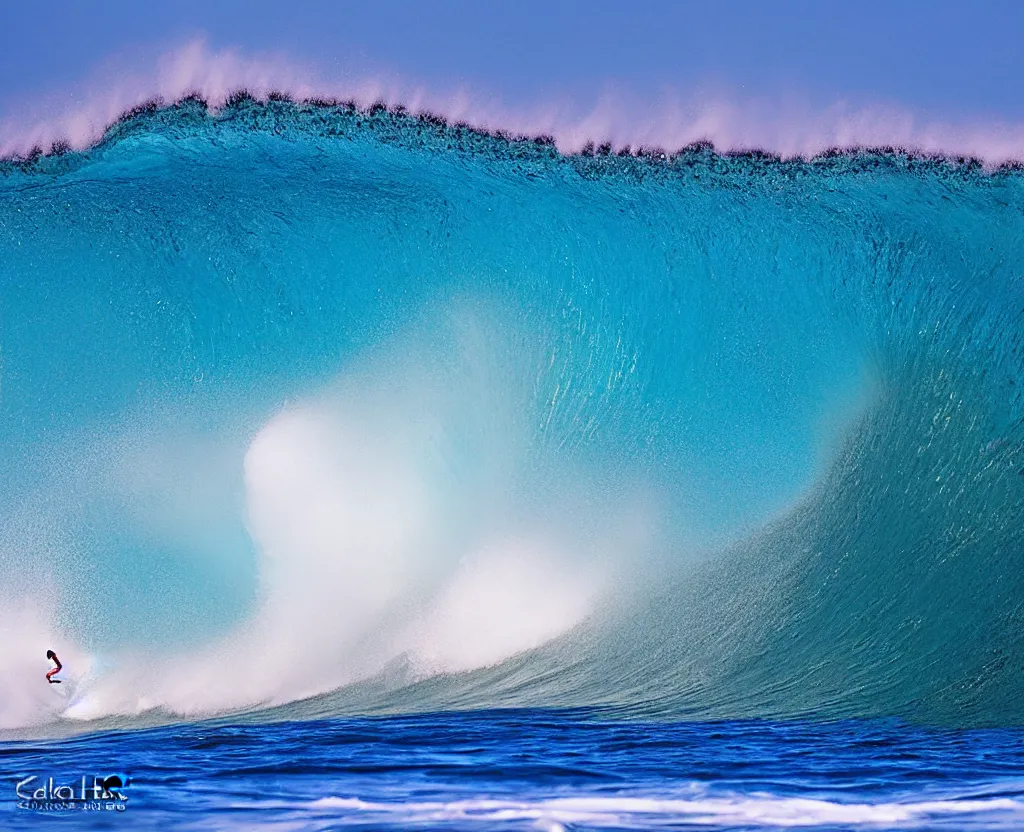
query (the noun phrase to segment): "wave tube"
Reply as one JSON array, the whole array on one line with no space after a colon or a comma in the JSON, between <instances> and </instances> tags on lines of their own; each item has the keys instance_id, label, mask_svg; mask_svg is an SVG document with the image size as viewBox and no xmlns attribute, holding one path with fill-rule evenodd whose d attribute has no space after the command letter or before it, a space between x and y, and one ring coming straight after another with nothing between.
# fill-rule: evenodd
<instances>
[{"instance_id":1,"label":"wave tube","mask_svg":"<svg viewBox=\"0 0 1024 832\"><path fill-rule=\"evenodd\" d=\"M1022 718L1021 574L1024 438L1020 412L1024 181L1018 172L882 152L785 162L759 155L722 156L699 146L674 154L561 154L547 141L485 134L426 117L328 104L258 103L241 95L216 113L194 100L126 117L94 148L0 166L0 621L4 634L0 727L17 730L54 724L122 725L270 709L279 715L530 705L599 705L629 714L705 718L884 715L955 724L1018 724ZM39 686L47 647L61 654L69 683L58 693Z\"/></svg>"}]
</instances>

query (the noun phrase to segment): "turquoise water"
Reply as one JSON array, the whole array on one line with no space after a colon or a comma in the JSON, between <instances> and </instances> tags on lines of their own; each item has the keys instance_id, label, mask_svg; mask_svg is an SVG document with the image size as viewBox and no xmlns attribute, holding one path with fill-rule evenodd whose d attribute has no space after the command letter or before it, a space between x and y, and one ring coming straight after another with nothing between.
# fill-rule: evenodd
<instances>
[{"instance_id":1,"label":"turquoise water","mask_svg":"<svg viewBox=\"0 0 1024 832\"><path fill-rule=\"evenodd\" d=\"M804 162L712 152L560 155L549 142L482 133L403 113L241 98L215 114L193 101L124 118L92 150L0 162L0 627L0 727L12 741L114 729L130 731L221 716L245 725L268 714L301 734L303 721L372 714L581 707L635 722L783 720L893 719L960 729L1019 726L1024 714L1021 620L1024 442L1020 397L1024 258L1024 179L1018 171L888 152L839 154ZM41 685L49 647L65 662L64 686ZM958 734L930 735L940 756Z\"/></svg>"}]
</instances>

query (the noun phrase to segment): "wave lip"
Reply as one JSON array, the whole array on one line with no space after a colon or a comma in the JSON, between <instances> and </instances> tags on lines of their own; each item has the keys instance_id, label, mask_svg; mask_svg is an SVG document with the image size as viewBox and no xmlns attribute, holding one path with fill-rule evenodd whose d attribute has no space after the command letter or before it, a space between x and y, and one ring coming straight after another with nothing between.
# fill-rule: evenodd
<instances>
[{"instance_id":1,"label":"wave lip","mask_svg":"<svg viewBox=\"0 0 1024 832\"><path fill-rule=\"evenodd\" d=\"M612 153L645 148L666 152L707 143L724 153L760 151L786 159L811 159L827 153L880 149L948 159L977 159L990 168L1020 163L1024 158L1024 126L932 120L892 106L852 106L841 101L823 110L755 99L688 100L685 95L637 104L619 96L605 95L587 112L549 106L523 111L506 108L464 90L438 94L394 79L374 78L335 83L318 78L317 73L279 56L249 57L236 50L213 51L199 38L158 58L155 69L108 81L106 92L83 94L86 103L63 113L45 110L34 116L10 117L0 123L0 159L25 160L40 155L87 149L101 142L113 125L138 112L200 98L216 113L242 93L260 102L284 99L306 105L321 102L349 102L363 113L381 107L468 126L488 133L550 138L564 154L605 147Z\"/></svg>"}]
</instances>

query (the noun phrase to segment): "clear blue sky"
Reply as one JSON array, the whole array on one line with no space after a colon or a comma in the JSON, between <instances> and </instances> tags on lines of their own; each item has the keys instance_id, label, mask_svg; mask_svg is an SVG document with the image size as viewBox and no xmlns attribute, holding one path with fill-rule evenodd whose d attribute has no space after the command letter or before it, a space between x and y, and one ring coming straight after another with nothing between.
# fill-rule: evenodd
<instances>
[{"instance_id":1,"label":"clear blue sky","mask_svg":"<svg viewBox=\"0 0 1024 832\"><path fill-rule=\"evenodd\" d=\"M736 0L692 2L567 2L563 0L494 1L326 0L179 0L147 3L136 0L63 1L54 3L5 3L0 26L0 118L33 95L70 89L82 76L112 56L143 57L204 33L212 49L231 46L254 52L281 51L332 76L383 70L428 86L466 84L515 104L566 95L593 98L603 85L614 82L639 92L667 85L683 92L695 85L718 84L743 96L795 92L818 106L844 98L856 103L897 103L928 115L1024 121L1024 1L984 0L974 3L847 0L840 2Z\"/></svg>"}]
</instances>

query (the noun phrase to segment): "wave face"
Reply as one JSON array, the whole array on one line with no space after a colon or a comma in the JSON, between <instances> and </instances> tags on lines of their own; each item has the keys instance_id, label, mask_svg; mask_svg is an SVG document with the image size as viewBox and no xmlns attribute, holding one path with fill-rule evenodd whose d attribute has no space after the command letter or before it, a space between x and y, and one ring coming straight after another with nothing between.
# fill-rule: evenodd
<instances>
[{"instance_id":1,"label":"wave face","mask_svg":"<svg viewBox=\"0 0 1024 832\"><path fill-rule=\"evenodd\" d=\"M0 168L0 452L1 728L18 729L79 720L94 726L267 709L278 715L513 706L607 706L628 714L695 718L893 716L955 725L1023 722L1024 425L1021 421L1024 177L886 153L789 162L693 149L672 157L561 155L546 141L515 141L400 113L238 99L216 114L194 101L123 120L95 148ZM65 661L66 686L39 685L48 646Z\"/></svg>"}]
</instances>

